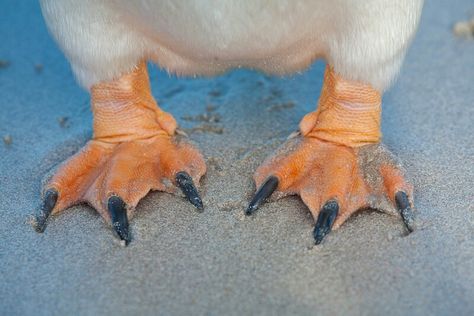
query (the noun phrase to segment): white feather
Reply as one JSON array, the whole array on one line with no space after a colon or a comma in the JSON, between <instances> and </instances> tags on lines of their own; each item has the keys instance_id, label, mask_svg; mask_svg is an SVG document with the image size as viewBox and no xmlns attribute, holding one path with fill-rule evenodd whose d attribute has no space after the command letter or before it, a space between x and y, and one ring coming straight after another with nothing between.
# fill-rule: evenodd
<instances>
[{"instance_id":1,"label":"white feather","mask_svg":"<svg viewBox=\"0 0 474 316\"><path fill-rule=\"evenodd\" d=\"M248 67L278 74L288 73L303 69L317 58L324 58L345 78L365 82L382 91L388 87L398 72L406 50L413 36L421 14L422 0L229 0L225 1L212 0L179 1L167 0L41 0L42 10L51 32L67 56L80 83L87 88L98 82L111 80L131 70L143 59L151 59L169 71L182 75L212 75L234 67Z\"/></svg>"}]
</instances>

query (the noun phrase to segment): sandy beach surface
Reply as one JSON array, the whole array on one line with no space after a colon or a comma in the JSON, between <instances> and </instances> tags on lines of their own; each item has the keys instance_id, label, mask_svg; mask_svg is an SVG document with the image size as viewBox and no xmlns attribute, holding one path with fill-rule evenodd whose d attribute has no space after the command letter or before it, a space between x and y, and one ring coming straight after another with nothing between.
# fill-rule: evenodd
<instances>
[{"instance_id":1,"label":"sandy beach surface","mask_svg":"<svg viewBox=\"0 0 474 316\"><path fill-rule=\"evenodd\" d=\"M49 36L36 1L2 1L0 28L0 134L4 140L0 145L0 315L180 314L185 315L295 314L306 315L474 315L474 40L456 38L452 32L453 24L474 14L472 0L452 1L426 1L420 27L397 82L384 97L383 120L384 143L404 162L415 188L415 197L421 229L406 237L401 220L375 211L364 211L353 217L339 230L330 234L321 246L313 246L312 231L314 222L304 204L296 196L269 203L251 217L245 217L243 211L254 189L252 173L265 157L273 152L297 126L303 115L314 108L321 88L324 62L317 62L308 71L280 79L248 70L237 70L215 78L175 78L151 65L150 72L154 94L162 107L174 115L206 157L208 172L200 185L206 211L199 213L181 197L155 192L142 200L131 223L133 242L127 247L122 247L110 229L93 209L84 205L76 206L51 219L44 235L36 233L28 223L28 217L39 207L41 182L56 165L80 148L91 134L91 118L88 94L76 84L66 59Z\"/></svg>"}]
</instances>

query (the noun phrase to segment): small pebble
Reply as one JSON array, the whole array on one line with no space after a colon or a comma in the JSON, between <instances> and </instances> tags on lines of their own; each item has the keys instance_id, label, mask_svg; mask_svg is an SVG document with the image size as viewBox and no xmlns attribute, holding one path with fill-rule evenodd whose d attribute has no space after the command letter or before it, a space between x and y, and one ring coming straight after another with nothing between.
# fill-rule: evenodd
<instances>
[{"instance_id":1,"label":"small pebble","mask_svg":"<svg viewBox=\"0 0 474 316\"><path fill-rule=\"evenodd\" d=\"M58 122L61 128L65 128L68 127L68 117L64 117L62 116L58 118Z\"/></svg>"},{"instance_id":2,"label":"small pebble","mask_svg":"<svg viewBox=\"0 0 474 316\"><path fill-rule=\"evenodd\" d=\"M467 38L473 38L474 36L474 19L470 20L472 21L464 21L458 22L454 25L453 29L453 33L457 36Z\"/></svg>"},{"instance_id":3,"label":"small pebble","mask_svg":"<svg viewBox=\"0 0 474 316\"><path fill-rule=\"evenodd\" d=\"M206 111L209 112L215 111L217 107L213 105L210 104L206 106Z\"/></svg>"},{"instance_id":4,"label":"small pebble","mask_svg":"<svg viewBox=\"0 0 474 316\"><path fill-rule=\"evenodd\" d=\"M10 64L10 62L9 61L0 59L0 69L3 68L7 68Z\"/></svg>"},{"instance_id":5,"label":"small pebble","mask_svg":"<svg viewBox=\"0 0 474 316\"><path fill-rule=\"evenodd\" d=\"M10 145L12 142L12 136L10 135L5 135L4 137L3 135L3 140L5 145Z\"/></svg>"},{"instance_id":6,"label":"small pebble","mask_svg":"<svg viewBox=\"0 0 474 316\"><path fill-rule=\"evenodd\" d=\"M43 69L43 65L41 64L36 64L34 67L36 73L38 73L38 74L42 73Z\"/></svg>"},{"instance_id":7,"label":"small pebble","mask_svg":"<svg viewBox=\"0 0 474 316\"><path fill-rule=\"evenodd\" d=\"M388 233L387 238L390 242L391 241L393 240L393 235L390 233Z\"/></svg>"},{"instance_id":8,"label":"small pebble","mask_svg":"<svg viewBox=\"0 0 474 316\"><path fill-rule=\"evenodd\" d=\"M221 92L217 90L213 90L208 93L208 94L213 97L217 97L221 95Z\"/></svg>"}]
</instances>

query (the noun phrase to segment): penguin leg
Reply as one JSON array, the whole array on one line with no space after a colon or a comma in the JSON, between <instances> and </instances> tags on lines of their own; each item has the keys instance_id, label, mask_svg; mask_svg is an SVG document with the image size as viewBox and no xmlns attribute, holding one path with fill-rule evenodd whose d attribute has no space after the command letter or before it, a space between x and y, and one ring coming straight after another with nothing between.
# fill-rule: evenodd
<instances>
[{"instance_id":1,"label":"penguin leg","mask_svg":"<svg viewBox=\"0 0 474 316\"><path fill-rule=\"evenodd\" d=\"M195 185L206 172L206 166L203 158L197 149L175 134L176 122L172 116L159 108L151 94L149 81L145 62L141 63L135 70L112 82L100 83L92 87L91 92L92 108L94 116L94 137L77 153L62 164L46 185L43 192L43 202L34 222L35 229L39 232L44 232L49 215L56 214L73 205L80 203L87 203L96 209L106 222L110 223L121 240L126 244L131 240L128 221L132 216L139 201L151 190L156 190L174 193L182 191L188 200L201 211L203 205Z\"/></svg>"},{"instance_id":2,"label":"penguin leg","mask_svg":"<svg viewBox=\"0 0 474 316\"><path fill-rule=\"evenodd\" d=\"M257 169L254 178L258 190L246 211L248 215L253 213L275 190L279 198L286 195L299 195L312 214L315 220L314 237L316 244L321 243L324 237L333 229L337 229L356 211L368 208L376 209L402 218L408 232L412 232L415 228L413 198L413 187L405 180L402 166L396 159L380 142L381 95L368 85L347 80L337 75L329 65L326 70L323 87L317 110L305 116L301 122L299 135L287 141L276 154L270 157Z\"/></svg>"}]
</instances>

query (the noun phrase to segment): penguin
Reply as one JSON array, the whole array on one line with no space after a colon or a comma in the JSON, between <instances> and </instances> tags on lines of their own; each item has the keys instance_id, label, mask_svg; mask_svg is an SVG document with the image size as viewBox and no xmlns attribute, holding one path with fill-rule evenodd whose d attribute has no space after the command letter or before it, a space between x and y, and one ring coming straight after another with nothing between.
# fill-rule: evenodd
<instances>
[{"instance_id":1,"label":"penguin","mask_svg":"<svg viewBox=\"0 0 474 316\"><path fill-rule=\"evenodd\" d=\"M33 226L39 232L45 231L48 217L79 203L88 203L111 225L123 244L131 242L129 223L140 200L152 190L174 193L181 191L197 209L202 210L203 204L198 191L200 178L207 172L205 160L197 148L181 139L175 118L160 108L151 93L146 63L150 61L179 76L206 76L217 75L234 68L244 67L275 75L287 74L303 70L318 59L324 59L326 63L322 90L315 110L305 115L299 124L299 130L255 171L254 180L257 190L244 214L250 215L275 191L281 196L298 194L316 221L313 232L315 244L320 244L329 232L338 228L355 212L364 208L372 208L400 216L409 232L415 229L413 194L413 186L407 181L403 167L381 141L381 120L382 96L397 76L407 49L415 34L423 6L423 0L369 0L363 1L341 0L194 0L190 1L154 0L40 0L42 13L51 34L68 59L79 84L90 93L93 122L93 136L82 149L60 165L42 190L42 203Z\"/></svg>"}]
</instances>

